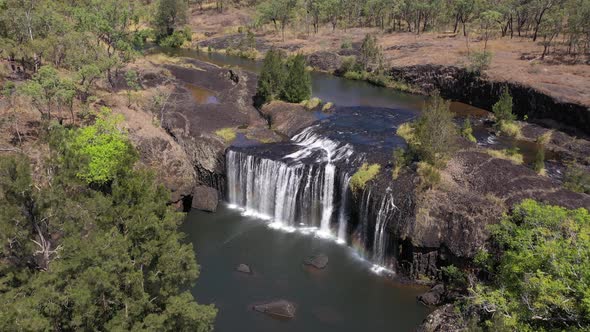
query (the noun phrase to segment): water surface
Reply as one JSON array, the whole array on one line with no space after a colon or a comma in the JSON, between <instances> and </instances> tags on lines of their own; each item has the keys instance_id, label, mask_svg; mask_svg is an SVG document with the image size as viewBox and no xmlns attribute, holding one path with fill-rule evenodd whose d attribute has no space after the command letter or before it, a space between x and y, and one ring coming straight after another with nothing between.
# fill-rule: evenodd
<instances>
[{"instance_id":1,"label":"water surface","mask_svg":"<svg viewBox=\"0 0 590 332\"><path fill-rule=\"evenodd\" d=\"M245 216L222 205L215 214L198 211L191 211L182 227L195 247L198 262L201 266L201 274L192 292L200 303L214 303L219 309L215 327L216 331L336 331L341 332L402 331L413 331L430 310L416 301L416 296L424 292L424 288L402 285L374 274L370 270L371 264L360 259L351 249L332 242L297 233L287 233L269 228L265 222ZM286 299L295 303L297 310L296 319L285 321L272 318L251 309L252 304L277 299ZM302 262L307 256L323 252L329 256L329 265L323 270L315 270L304 266ZM236 265L244 263L252 267L254 274L248 275L235 271Z\"/></svg>"}]
</instances>

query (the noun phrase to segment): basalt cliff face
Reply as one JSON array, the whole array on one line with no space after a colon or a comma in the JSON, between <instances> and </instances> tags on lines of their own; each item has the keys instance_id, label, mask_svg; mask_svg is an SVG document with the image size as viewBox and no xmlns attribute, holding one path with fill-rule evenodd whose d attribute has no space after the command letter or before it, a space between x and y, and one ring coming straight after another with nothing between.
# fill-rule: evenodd
<instances>
[{"instance_id":1,"label":"basalt cliff face","mask_svg":"<svg viewBox=\"0 0 590 332\"><path fill-rule=\"evenodd\" d=\"M526 116L531 120L549 126L561 128L570 132L586 135L590 135L590 111L587 105L581 105L558 99L538 91L530 87L511 82L496 82L458 67L438 65L418 65L405 67L394 67L389 70L389 75L396 80L402 81L418 87L427 93L438 90L444 98L464 102L491 111L493 104L497 102L505 86L513 98L514 112L522 118Z\"/></svg>"}]
</instances>

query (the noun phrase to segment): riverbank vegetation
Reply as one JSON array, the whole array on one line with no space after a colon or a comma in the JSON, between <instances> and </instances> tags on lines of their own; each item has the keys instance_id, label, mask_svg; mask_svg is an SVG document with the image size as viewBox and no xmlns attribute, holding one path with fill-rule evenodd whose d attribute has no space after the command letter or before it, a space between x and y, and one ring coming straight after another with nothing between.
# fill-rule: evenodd
<instances>
[{"instance_id":1,"label":"riverbank vegetation","mask_svg":"<svg viewBox=\"0 0 590 332\"><path fill-rule=\"evenodd\" d=\"M263 65L258 82L257 97L261 104L269 102L273 100L278 99L293 103L298 103L310 99L311 95L311 78L309 73L306 68L305 58L300 54L291 56L284 60L285 54L280 51L271 48L267 53L263 62Z\"/></svg>"},{"instance_id":2,"label":"riverbank vegetation","mask_svg":"<svg viewBox=\"0 0 590 332\"><path fill-rule=\"evenodd\" d=\"M355 193L359 192L365 189L367 183L376 177L380 170L382 165L377 164L373 164L363 163L359 169L352 175L349 182L349 186L352 192Z\"/></svg>"},{"instance_id":3,"label":"riverbank vegetation","mask_svg":"<svg viewBox=\"0 0 590 332\"><path fill-rule=\"evenodd\" d=\"M167 331L190 330L211 331L216 309L211 306L198 305L188 290L199 274L192 245L181 242L183 236L177 229L184 215L167 206L169 192L155 182L150 170L134 167L137 156L124 131L118 127L118 120L104 109L94 124L80 128L68 128L52 123L44 135L50 149L49 159L37 171L43 174L42 181L34 181L29 159L20 153L4 156L0 163L0 228L0 299L4 305L0 317L0 330L120 330L143 329Z\"/></svg>"},{"instance_id":4,"label":"riverbank vegetation","mask_svg":"<svg viewBox=\"0 0 590 332\"><path fill-rule=\"evenodd\" d=\"M479 252L477 261L482 271L487 277L485 282L472 282L469 288L469 295L463 302L463 312L474 312L476 316L467 318L473 324L487 331L509 330L532 331L585 330L590 324L588 303L590 303L590 236L590 213L585 209L570 210L562 207L545 205L532 200L525 200L498 224L491 227L491 248Z\"/></svg>"}]
</instances>

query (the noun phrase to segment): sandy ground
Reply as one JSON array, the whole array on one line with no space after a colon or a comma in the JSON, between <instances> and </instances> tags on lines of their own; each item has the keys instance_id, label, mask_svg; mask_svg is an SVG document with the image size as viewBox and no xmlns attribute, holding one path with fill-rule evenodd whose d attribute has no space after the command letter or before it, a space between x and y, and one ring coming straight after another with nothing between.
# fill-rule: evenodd
<instances>
[{"instance_id":1,"label":"sandy ground","mask_svg":"<svg viewBox=\"0 0 590 332\"><path fill-rule=\"evenodd\" d=\"M287 31L285 40L269 26L256 31L257 38L262 39L267 44L297 52L308 54L318 51L339 52L344 41L359 43L367 33L376 33L380 44L384 50L385 59L387 64L398 67L422 64L434 64L464 66L468 63L468 49L466 39L460 34L456 36L442 33L429 33L418 35L411 33L384 33L377 29L369 28L338 29L334 32L330 26L323 26L317 34L308 35L303 28ZM539 59L543 49L539 43L533 43L530 39L505 37L489 40L487 48L494 53L491 66L485 73L491 81L510 81L529 86L560 100L590 106L590 64L566 64L556 56L548 56L543 60ZM190 21L197 42L209 39L237 33L239 27L244 27L254 22L255 16L253 9L241 9L231 8L222 13L210 9L200 10L194 7ZM469 50L483 51L484 42L472 37L469 41Z\"/></svg>"}]
</instances>

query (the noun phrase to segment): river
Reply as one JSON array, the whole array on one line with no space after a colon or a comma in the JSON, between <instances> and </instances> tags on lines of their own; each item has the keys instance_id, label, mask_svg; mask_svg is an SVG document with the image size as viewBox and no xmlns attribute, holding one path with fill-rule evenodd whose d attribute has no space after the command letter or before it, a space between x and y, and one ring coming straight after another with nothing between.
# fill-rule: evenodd
<instances>
[{"instance_id":1,"label":"river","mask_svg":"<svg viewBox=\"0 0 590 332\"><path fill-rule=\"evenodd\" d=\"M360 246L344 245L301 230L268 227L268 222L231 208L224 202L215 214L192 210L181 227L195 247L202 274L192 292L200 303L213 303L220 309L215 325L216 331L387 331L413 331L431 310L417 302L416 296L424 292L425 288L396 282L375 272L375 265L362 257L369 257ZM358 81L347 80L327 74L313 72L312 76L313 96L347 109L326 120L324 132L347 137L348 142L374 149L379 145L390 152L393 147L404 143L395 137L396 126L418 114L425 100L423 96L412 95ZM294 303L297 309L296 317L289 321L273 319L252 309L253 304L285 298ZM238 66L246 70L259 71L260 63L235 57L191 51L174 51L172 55L190 57L221 65ZM319 253L327 255L330 261L325 269L319 270L303 265L304 258ZM254 274L244 274L234 270L242 262L252 267ZM458 112L477 113L464 104L453 103L452 107ZM206 100L201 91L195 90L199 98Z\"/></svg>"}]
</instances>

